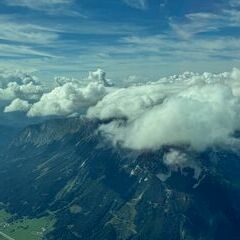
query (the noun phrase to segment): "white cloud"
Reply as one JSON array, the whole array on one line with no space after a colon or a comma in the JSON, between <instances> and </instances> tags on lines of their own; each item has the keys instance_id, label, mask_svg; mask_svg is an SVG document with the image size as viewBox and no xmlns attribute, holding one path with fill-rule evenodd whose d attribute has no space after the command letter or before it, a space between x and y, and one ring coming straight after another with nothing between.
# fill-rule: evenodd
<instances>
[{"instance_id":1,"label":"white cloud","mask_svg":"<svg viewBox=\"0 0 240 240\"><path fill-rule=\"evenodd\" d=\"M27 102L29 101L22 100L18 98L16 99L15 99L10 103L11 104L5 107L4 112L17 112L15 111L27 112L30 108L31 106L32 105Z\"/></svg>"},{"instance_id":2,"label":"white cloud","mask_svg":"<svg viewBox=\"0 0 240 240\"><path fill-rule=\"evenodd\" d=\"M171 165L169 166L176 165L181 165L185 164L188 160L187 155L176 150L172 149L167 153L165 154L163 158L163 162L167 165Z\"/></svg>"},{"instance_id":3,"label":"white cloud","mask_svg":"<svg viewBox=\"0 0 240 240\"><path fill-rule=\"evenodd\" d=\"M116 118L123 119L127 118L131 120L136 118L143 113L154 106L161 103L168 94L177 90L173 88L169 88L169 86L161 85L152 85L134 86L125 88L117 89L111 93L105 96L102 101L99 101L97 105L92 108L88 109L88 116L92 118L96 117L103 120L106 119ZM181 87L181 86L175 88Z\"/></svg>"},{"instance_id":4,"label":"white cloud","mask_svg":"<svg viewBox=\"0 0 240 240\"><path fill-rule=\"evenodd\" d=\"M190 13L185 15L185 19L170 19L169 24L173 31L174 32L179 36L185 39L191 38L193 36L200 33L212 32L220 30L223 28L234 27L239 27L240 25L240 11L234 8L229 8L227 9L222 9L219 13L205 12L200 12Z\"/></svg>"},{"instance_id":5,"label":"white cloud","mask_svg":"<svg viewBox=\"0 0 240 240\"><path fill-rule=\"evenodd\" d=\"M89 72L88 80L90 81L94 81L104 85L105 86L112 86L111 80L106 78L106 74L105 71L102 70L102 69L98 69L95 71Z\"/></svg>"},{"instance_id":6,"label":"white cloud","mask_svg":"<svg viewBox=\"0 0 240 240\"><path fill-rule=\"evenodd\" d=\"M3 56L8 57L23 57L25 58L30 56L41 57L54 57L54 56L46 52L38 50L36 50L33 48L29 46L21 45L2 44L0 44L0 45L0 56L3 57Z\"/></svg>"},{"instance_id":7,"label":"white cloud","mask_svg":"<svg viewBox=\"0 0 240 240\"><path fill-rule=\"evenodd\" d=\"M6 5L16 7L22 7L27 8L31 10L37 11L41 11L47 14L52 15L63 15L76 17L87 18L87 16L78 11L73 10L73 7L72 7L75 2L75 0L37 0L39 1L33 0L3 0Z\"/></svg>"},{"instance_id":8,"label":"white cloud","mask_svg":"<svg viewBox=\"0 0 240 240\"><path fill-rule=\"evenodd\" d=\"M225 14L230 23L229 22L229 26L238 27L240 26L240 11L235 9L230 9L232 10L224 10L224 14ZM240 7L240 2L239 5Z\"/></svg>"},{"instance_id":9,"label":"white cloud","mask_svg":"<svg viewBox=\"0 0 240 240\"><path fill-rule=\"evenodd\" d=\"M121 41L129 46L125 47L125 51L127 50L129 54L135 54L146 53L154 55L157 54L164 57L159 57L159 61L164 60L165 61L169 61L169 64L174 64L172 57L172 52L174 52L175 61L179 60L189 66L193 60L198 61L209 61L212 57L216 61L216 57L222 60L222 61L226 58L234 58L238 59L240 51L240 38L236 37L213 37L209 39L203 38L193 38L176 39L175 37L167 38L163 35L155 35L147 37L137 37L139 36L125 37ZM118 48L117 52L118 51L124 52L124 50Z\"/></svg>"},{"instance_id":10,"label":"white cloud","mask_svg":"<svg viewBox=\"0 0 240 240\"><path fill-rule=\"evenodd\" d=\"M54 8L58 7L62 5L68 5L72 3L73 3L74 0L37 0L39 1L33 0L5 0L5 3L9 5L10 6L15 6L26 7L35 10L47 10L50 8Z\"/></svg>"},{"instance_id":11,"label":"white cloud","mask_svg":"<svg viewBox=\"0 0 240 240\"><path fill-rule=\"evenodd\" d=\"M221 20L222 17L212 13L208 13L200 12L198 13L193 13L185 15L185 22L180 23L176 21L170 21L170 25L175 32L181 37L186 39L191 37L196 34L205 32L209 32L216 31L222 25Z\"/></svg>"},{"instance_id":12,"label":"white cloud","mask_svg":"<svg viewBox=\"0 0 240 240\"><path fill-rule=\"evenodd\" d=\"M89 107L97 104L105 95L111 91L108 87L112 85L109 79L106 78L106 74L102 69L98 69L93 72L89 72L89 75L87 79L90 83L86 86L82 86L81 80L76 79L72 79L64 77L59 77L55 78L55 82L56 82L58 86L54 88L49 92L43 94L39 101L35 102L29 111L27 115L30 117L37 116L47 116L51 115L60 116L67 116L73 114L84 114Z\"/></svg>"},{"instance_id":13,"label":"white cloud","mask_svg":"<svg viewBox=\"0 0 240 240\"><path fill-rule=\"evenodd\" d=\"M194 178L198 180L201 174L202 170L197 160L198 159L192 159L191 156L190 156L185 153L175 149L170 149L167 153L166 151L163 157L163 163L167 166L168 166L171 171L178 171L179 169L183 172L184 168L190 168L194 170ZM195 187L197 186L196 184Z\"/></svg>"},{"instance_id":14,"label":"white cloud","mask_svg":"<svg viewBox=\"0 0 240 240\"><path fill-rule=\"evenodd\" d=\"M183 145L190 146L196 150L202 150L209 146L216 144L221 144L231 137L234 132L240 128L240 111L239 84L235 83L239 81L239 73L236 69L231 73L225 73L217 75L208 73L202 75L198 74L186 73L180 76L174 76L168 79L161 79L159 83L133 87L126 89L121 89L109 94L94 107L90 108L88 112L88 117L96 117L102 119L116 119L109 124L100 126L100 131L108 137L115 143L120 143L125 147L135 149L157 149L164 145Z\"/></svg>"},{"instance_id":15,"label":"white cloud","mask_svg":"<svg viewBox=\"0 0 240 240\"><path fill-rule=\"evenodd\" d=\"M0 73L0 100L12 100L16 98L20 98L26 100L34 100L39 99L39 97L43 94L44 90L44 89L38 81L36 76L35 76L30 73L23 72L21 71L17 71L1 70Z\"/></svg>"},{"instance_id":16,"label":"white cloud","mask_svg":"<svg viewBox=\"0 0 240 240\"><path fill-rule=\"evenodd\" d=\"M0 39L15 42L29 43L36 44L48 44L57 40L58 38L58 34L52 29L46 28L38 25L22 23L19 24L8 16L1 16L0 19Z\"/></svg>"},{"instance_id":17,"label":"white cloud","mask_svg":"<svg viewBox=\"0 0 240 240\"><path fill-rule=\"evenodd\" d=\"M134 8L144 10L142 9L146 9L147 5L147 0L123 0L126 4Z\"/></svg>"},{"instance_id":18,"label":"white cloud","mask_svg":"<svg viewBox=\"0 0 240 240\"><path fill-rule=\"evenodd\" d=\"M7 4L21 6L26 6L31 8L35 8L36 6L40 6L44 5L44 6L48 5L63 4L68 4L74 1L72 0L37 0L39 1L31 0L12 0Z\"/></svg>"},{"instance_id":19,"label":"white cloud","mask_svg":"<svg viewBox=\"0 0 240 240\"><path fill-rule=\"evenodd\" d=\"M57 41L59 35L56 30L38 25L21 22L18 21L13 17L9 15L2 15L0 18L0 40L4 40L0 44L0 56L8 59L8 63L11 58L15 58L17 62L21 56L25 60L29 58L37 58L35 57L42 58L50 58L54 57L53 55L44 50L42 50L46 45Z\"/></svg>"},{"instance_id":20,"label":"white cloud","mask_svg":"<svg viewBox=\"0 0 240 240\"><path fill-rule=\"evenodd\" d=\"M19 84L26 84L31 83L31 82L36 84L38 81L37 77L30 72L25 72L18 70L12 71L4 69L0 69L0 87L6 87L9 82L15 82Z\"/></svg>"},{"instance_id":21,"label":"white cloud","mask_svg":"<svg viewBox=\"0 0 240 240\"><path fill-rule=\"evenodd\" d=\"M58 77L54 77L54 81L57 86L62 86L67 83L71 82L72 83L80 84L81 79L80 81L80 79L71 78L63 76L56 76Z\"/></svg>"},{"instance_id":22,"label":"white cloud","mask_svg":"<svg viewBox=\"0 0 240 240\"><path fill-rule=\"evenodd\" d=\"M83 79L79 79L64 77L55 77L55 84L45 86L42 81L39 81L33 74L20 71L0 70L0 99L5 105L10 104L10 105L6 107L5 112L14 111L11 109L24 108L25 111L29 107L28 116L46 116L53 115L62 116L74 114L83 114L89 106L93 106L107 94L110 90L109 86L112 86L111 81L106 78L106 74L102 69L97 69L96 71L90 72L88 77ZM26 104L28 100L32 104Z\"/></svg>"},{"instance_id":23,"label":"white cloud","mask_svg":"<svg viewBox=\"0 0 240 240\"><path fill-rule=\"evenodd\" d=\"M87 87L81 88L78 84L74 83L67 83L62 86L57 87L50 92L44 94L39 101L35 103L29 111L28 114L29 117L38 116L50 116L48 115L63 116L70 115L76 113L84 113L85 109L91 106L96 104L106 93L105 87L101 84L95 82L89 83Z\"/></svg>"},{"instance_id":24,"label":"white cloud","mask_svg":"<svg viewBox=\"0 0 240 240\"><path fill-rule=\"evenodd\" d=\"M89 74L87 81L91 82L84 86L81 80L64 78L57 87L54 87L47 91L32 77L21 72L11 73L3 71L0 76L3 80L0 90L0 99L13 101L5 110L6 112L17 110L27 111L28 117L39 116L69 116L73 114L86 114L88 118L94 118L111 121L110 123L101 125L99 129L104 135L115 143L119 143L124 147L134 149L157 149L165 145L175 146L184 145L200 151L212 145L224 143L230 139L235 131L240 129L240 70L236 69L232 71L218 74L206 73L200 74L189 72L160 79L159 81L125 87L109 87L106 83L107 79L104 71L98 70Z\"/></svg>"},{"instance_id":25,"label":"white cloud","mask_svg":"<svg viewBox=\"0 0 240 240\"><path fill-rule=\"evenodd\" d=\"M16 82L9 82L6 88L0 88L0 100L12 100L17 97L25 99L38 99L40 95L41 96L43 92L43 88L40 86L36 85L32 82L25 84L20 85Z\"/></svg>"}]
</instances>

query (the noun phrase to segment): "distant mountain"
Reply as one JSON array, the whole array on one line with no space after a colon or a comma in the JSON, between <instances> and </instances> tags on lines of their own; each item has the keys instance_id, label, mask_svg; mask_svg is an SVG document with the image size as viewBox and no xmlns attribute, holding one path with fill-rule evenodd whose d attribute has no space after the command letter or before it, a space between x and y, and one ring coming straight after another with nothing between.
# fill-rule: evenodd
<instances>
[{"instance_id":1,"label":"distant mountain","mask_svg":"<svg viewBox=\"0 0 240 240\"><path fill-rule=\"evenodd\" d=\"M183 168L176 168L171 171L163 162L163 155L171 147L165 147L156 151L132 151L114 147L102 138L96 130L100 122L81 118L51 120L37 125L32 125L26 128L12 141L0 163L0 202L4 203L8 211L19 216L38 217L50 214L55 215L56 221L53 231L48 234L46 239L53 240L116 240L224 240L240 240L240 158L240 151L225 149L209 149L203 153L188 152L196 161L200 170L195 177L194 166L187 166Z\"/></svg>"}]
</instances>

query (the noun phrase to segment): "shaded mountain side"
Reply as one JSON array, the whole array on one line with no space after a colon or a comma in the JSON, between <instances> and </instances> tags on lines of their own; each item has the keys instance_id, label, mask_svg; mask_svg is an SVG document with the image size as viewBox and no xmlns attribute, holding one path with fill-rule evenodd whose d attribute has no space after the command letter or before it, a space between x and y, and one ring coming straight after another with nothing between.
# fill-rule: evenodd
<instances>
[{"instance_id":1,"label":"shaded mountain side","mask_svg":"<svg viewBox=\"0 0 240 240\"><path fill-rule=\"evenodd\" d=\"M194 177L194 171L191 167L170 171L168 167L163 164L163 154L170 149L166 147L154 152L146 151L139 152L126 150L113 146L105 141L97 132L98 122L81 118L72 118L47 121L41 124L29 126L20 133L12 142L5 157L1 159L0 170L0 202L3 202L9 211L21 216L37 217L53 213L57 220L54 230L46 238L50 240L73 240L81 239L86 240L97 239L112 240L116 239L127 240L155 240L161 239L178 240L182 239L197 240L219 240L224 239L235 240L240 239L240 202L239 152L220 149L209 150L200 154L188 152L200 164L201 172L198 178Z\"/></svg>"},{"instance_id":2,"label":"shaded mountain side","mask_svg":"<svg viewBox=\"0 0 240 240\"><path fill-rule=\"evenodd\" d=\"M0 148L4 148L4 147L8 146L8 145L17 133L20 132L20 128L16 127L14 127L6 125L1 125L0 123ZM0 149L0 151L1 153L3 149Z\"/></svg>"}]
</instances>

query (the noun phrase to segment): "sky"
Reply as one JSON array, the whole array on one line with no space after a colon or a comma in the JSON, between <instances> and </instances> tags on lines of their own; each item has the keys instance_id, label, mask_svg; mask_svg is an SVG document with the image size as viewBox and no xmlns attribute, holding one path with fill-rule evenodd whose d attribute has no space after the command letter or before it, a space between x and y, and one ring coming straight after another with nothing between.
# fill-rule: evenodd
<instances>
[{"instance_id":1,"label":"sky","mask_svg":"<svg viewBox=\"0 0 240 240\"><path fill-rule=\"evenodd\" d=\"M185 71L204 72L218 72L229 71L234 67L240 67L239 61L240 55L240 0L234 0L104 0L0 0L0 69L20 69L30 71L37 71L40 76L45 76L47 80L56 75L65 76L81 76L94 69L101 68L107 71L110 78L118 79L131 78L131 76L149 80L167 75L181 73Z\"/></svg>"}]
</instances>

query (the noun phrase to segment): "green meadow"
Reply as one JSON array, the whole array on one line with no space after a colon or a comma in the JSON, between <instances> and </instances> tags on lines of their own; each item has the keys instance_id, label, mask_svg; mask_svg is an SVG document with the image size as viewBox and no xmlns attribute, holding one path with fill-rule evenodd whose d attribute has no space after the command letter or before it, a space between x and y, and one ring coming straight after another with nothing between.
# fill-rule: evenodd
<instances>
[{"instance_id":1,"label":"green meadow","mask_svg":"<svg viewBox=\"0 0 240 240\"><path fill-rule=\"evenodd\" d=\"M0 232L1 232L14 239L15 240L42 240L47 233L53 229L54 222L54 217L51 216L32 219L25 218L19 219L17 219L12 215L8 213L4 210L0 210ZM1 237L0 235L0 239L6 239L8 238Z\"/></svg>"}]
</instances>

